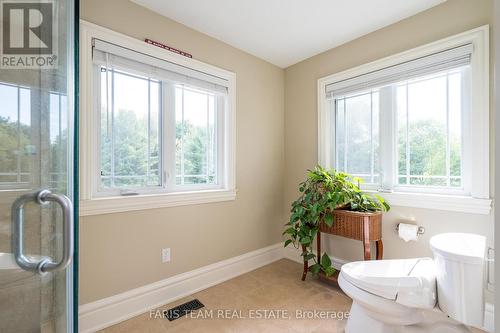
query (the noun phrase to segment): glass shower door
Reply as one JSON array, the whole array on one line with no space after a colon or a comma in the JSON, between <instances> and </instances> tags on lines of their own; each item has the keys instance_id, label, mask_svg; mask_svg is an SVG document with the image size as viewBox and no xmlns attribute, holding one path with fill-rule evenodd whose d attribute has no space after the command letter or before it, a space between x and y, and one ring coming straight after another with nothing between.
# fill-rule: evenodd
<instances>
[{"instance_id":1,"label":"glass shower door","mask_svg":"<svg viewBox=\"0 0 500 333\"><path fill-rule=\"evenodd\" d=\"M0 239L0 332L73 332L73 282L74 220L73 201L76 197L74 168L77 158L74 152L75 134L75 26L78 22L75 17L75 2L62 0L23 1L19 0L0 0Z\"/></svg>"}]
</instances>

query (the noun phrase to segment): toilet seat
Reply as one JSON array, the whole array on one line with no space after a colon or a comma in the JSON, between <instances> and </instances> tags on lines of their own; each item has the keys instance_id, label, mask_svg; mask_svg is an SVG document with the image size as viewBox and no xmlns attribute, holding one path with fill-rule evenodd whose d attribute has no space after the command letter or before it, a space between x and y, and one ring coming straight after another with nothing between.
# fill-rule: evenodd
<instances>
[{"instance_id":1,"label":"toilet seat","mask_svg":"<svg viewBox=\"0 0 500 333\"><path fill-rule=\"evenodd\" d=\"M359 288L346 280L344 274L340 274L338 281L339 285L346 295L353 299L357 303L363 306L365 312L369 313L370 317L380 320L391 325L411 325L422 321L423 318L420 310L399 304L394 301L375 295Z\"/></svg>"},{"instance_id":2,"label":"toilet seat","mask_svg":"<svg viewBox=\"0 0 500 333\"><path fill-rule=\"evenodd\" d=\"M433 309L436 303L436 280L433 260L430 258L414 258L412 259L384 260L354 262L343 265L341 271L342 277L347 281L358 288L377 296L414 308Z\"/></svg>"}]
</instances>

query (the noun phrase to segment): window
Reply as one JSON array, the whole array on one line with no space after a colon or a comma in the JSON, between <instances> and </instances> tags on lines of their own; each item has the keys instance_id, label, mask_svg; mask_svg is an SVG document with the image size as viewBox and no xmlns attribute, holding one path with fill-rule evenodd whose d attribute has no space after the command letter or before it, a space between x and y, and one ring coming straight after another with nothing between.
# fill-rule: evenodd
<instances>
[{"instance_id":1,"label":"window","mask_svg":"<svg viewBox=\"0 0 500 333\"><path fill-rule=\"evenodd\" d=\"M349 96L345 96L331 101L332 105L332 111L335 112L335 126L336 126L334 142L335 146L335 168L352 174L362 179L369 184L375 184L380 181L379 154L379 135L378 131L379 125L379 90L370 91L359 93Z\"/></svg>"},{"instance_id":2,"label":"window","mask_svg":"<svg viewBox=\"0 0 500 333\"><path fill-rule=\"evenodd\" d=\"M437 197L428 197L430 201L422 202L422 195L454 196L458 198L485 199L479 203L480 208L454 206L452 210L489 212L488 173L488 63L484 43L487 39L487 27L479 29L337 74L319 80L320 154L320 163L352 174L362 179L362 188L384 193L392 203L414 206L439 207L431 201Z\"/></svg>"},{"instance_id":3,"label":"window","mask_svg":"<svg viewBox=\"0 0 500 333\"><path fill-rule=\"evenodd\" d=\"M234 199L234 74L175 54L99 27L83 25L82 58L89 70L81 73L83 82L90 81L89 85L82 85L83 107L90 111L83 114L82 147L82 210L83 214L90 214ZM89 150L85 145L99 148Z\"/></svg>"},{"instance_id":4,"label":"window","mask_svg":"<svg viewBox=\"0 0 500 333\"><path fill-rule=\"evenodd\" d=\"M462 132L462 111L467 113L470 107L467 103L470 99L470 82L468 74L469 65L433 75L402 82L393 87L395 95L397 126L397 186L413 186L435 188L440 188L444 190L460 189L466 194L470 194L470 190L465 188L465 184L462 180L462 164L467 155L462 153L463 142L465 138Z\"/></svg>"},{"instance_id":5,"label":"window","mask_svg":"<svg viewBox=\"0 0 500 333\"><path fill-rule=\"evenodd\" d=\"M381 186L380 151L380 141L390 145L389 140L395 140L395 156L384 156L384 158L398 160L394 175L387 175L394 178L394 182L385 181L386 190L418 188L446 192L453 190L457 193L471 194L462 179L462 165L467 154L463 154L462 116L471 108L467 104L470 99L470 66L468 65L429 75L425 75L383 86L332 98L329 111L335 114L335 136L331 145L335 152L335 168L352 174L361 178L373 188ZM381 119L391 119L396 124L394 137L388 131L379 132ZM387 114L381 118L380 112Z\"/></svg>"},{"instance_id":6,"label":"window","mask_svg":"<svg viewBox=\"0 0 500 333\"><path fill-rule=\"evenodd\" d=\"M67 96L60 92L56 92L8 83L0 82L0 99L3 103L0 115L0 190L26 190L39 187L40 177L33 171L37 170L43 175L42 179L48 179L47 184L51 189L66 189L67 183L67 160L66 155L68 142ZM48 163L40 163L46 156ZM32 108L36 109L35 113ZM37 126L33 126L36 122Z\"/></svg>"},{"instance_id":7,"label":"window","mask_svg":"<svg viewBox=\"0 0 500 333\"><path fill-rule=\"evenodd\" d=\"M0 157L0 188L4 189L15 188L29 188L32 182L31 169L31 157L35 149L31 142L31 92L29 88L4 83L0 83L0 99L3 103L0 118L0 138L1 142Z\"/></svg>"},{"instance_id":8,"label":"window","mask_svg":"<svg viewBox=\"0 0 500 333\"><path fill-rule=\"evenodd\" d=\"M189 88L178 85L175 89L176 142L176 180L175 184L178 186L201 184L214 185L218 183L217 170L217 142L216 127L217 115L217 97L215 94Z\"/></svg>"},{"instance_id":9,"label":"window","mask_svg":"<svg viewBox=\"0 0 500 333\"><path fill-rule=\"evenodd\" d=\"M50 180L49 184L50 188L56 189L62 192L67 188L67 178L68 165L67 161L68 137L68 121L67 117L68 99L66 94L55 92L49 92L50 124L49 132L51 145L50 150L50 161L49 174Z\"/></svg>"},{"instance_id":10,"label":"window","mask_svg":"<svg viewBox=\"0 0 500 333\"><path fill-rule=\"evenodd\" d=\"M161 101L160 96L161 82L147 77L140 76L99 65L101 110L100 117L100 190L122 189L124 191L135 189L142 189L153 188L162 186L161 169Z\"/></svg>"}]
</instances>

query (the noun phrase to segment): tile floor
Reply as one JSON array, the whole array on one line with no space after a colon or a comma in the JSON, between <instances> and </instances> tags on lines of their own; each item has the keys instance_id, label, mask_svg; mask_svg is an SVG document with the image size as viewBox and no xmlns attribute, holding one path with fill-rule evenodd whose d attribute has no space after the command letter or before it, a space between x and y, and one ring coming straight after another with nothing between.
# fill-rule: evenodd
<instances>
[{"instance_id":1,"label":"tile floor","mask_svg":"<svg viewBox=\"0 0 500 333\"><path fill-rule=\"evenodd\" d=\"M173 332L177 333L200 332L226 332L271 333L288 332L292 333L305 332L343 332L347 320L339 320L333 316L341 316L350 309L351 301L341 290L309 277L305 282L300 281L302 266L285 258L271 264L197 293L191 296L173 303L163 306L159 310L167 309L195 298L199 299L206 307L193 313L191 317L183 317L171 322L163 318L154 318L158 312L144 314L101 331L105 333L146 333ZM311 319L302 317L314 315L313 310L326 310L316 314L331 317L325 319ZM257 317L267 315L269 319L261 319ZM214 318L209 318L211 309ZM208 318L194 318L201 315ZM273 312L264 310L282 310Z\"/></svg>"},{"instance_id":2,"label":"tile floor","mask_svg":"<svg viewBox=\"0 0 500 333\"><path fill-rule=\"evenodd\" d=\"M301 282L302 265L287 259L283 259L187 297L147 313L100 331L104 333L195 333L199 332L208 333L214 332L221 333L278 333L282 332L297 333L327 333L343 332L347 320L341 320L331 317L335 315L343 315L350 310L351 300L340 289L314 279L309 276L305 282ZM199 299L206 307L202 309L171 322L164 318L155 318L156 315L160 316L163 311L195 298ZM319 319L300 318L300 316L313 315L314 309L331 318ZM260 319L256 317L266 315L266 310L282 310L267 312L268 319ZM480 333L480 330L473 330L474 333ZM209 318L211 309L213 317Z\"/></svg>"}]
</instances>

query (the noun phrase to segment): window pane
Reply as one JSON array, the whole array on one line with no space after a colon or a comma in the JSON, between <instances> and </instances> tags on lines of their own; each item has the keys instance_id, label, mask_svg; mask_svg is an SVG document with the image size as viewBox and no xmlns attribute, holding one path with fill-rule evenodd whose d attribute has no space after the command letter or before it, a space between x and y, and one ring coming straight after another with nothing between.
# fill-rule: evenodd
<instances>
[{"instance_id":1,"label":"window pane","mask_svg":"<svg viewBox=\"0 0 500 333\"><path fill-rule=\"evenodd\" d=\"M379 175L380 173L379 147L380 144L379 139L380 135L379 130L379 119L380 109L379 92L372 92L372 102L371 137L371 155L372 153L371 162L371 168L370 173L371 175L371 179L365 179L371 183L379 183L380 179Z\"/></svg>"},{"instance_id":2,"label":"window pane","mask_svg":"<svg viewBox=\"0 0 500 333\"><path fill-rule=\"evenodd\" d=\"M62 190L66 188L67 159L65 158L67 155L67 120L66 116L67 100L67 96L57 93L50 93L49 96L50 118L50 125L49 130L51 147L50 150L50 161L51 165L50 170L50 187L56 190L60 189Z\"/></svg>"},{"instance_id":3,"label":"window pane","mask_svg":"<svg viewBox=\"0 0 500 333\"><path fill-rule=\"evenodd\" d=\"M408 140L410 148L410 174L413 176L445 176L446 172L446 77L439 77L408 84L408 121L409 129ZM428 178L428 185L434 185L432 178Z\"/></svg>"},{"instance_id":4,"label":"window pane","mask_svg":"<svg viewBox=\"0 0 500 333\"><path fill-rule=\"evenodd\" d=\"M19 88L19 112L20 116L19 120L20 132L19 131L20 139L21 149L20 160L20 183L30 183L33 181L32 176L32 167L33 159L36 155L37 148L33 143L30 135L31 131L31 90L27 88Z\"/></svg>"},{"instance_id":5,"label":"window pane","mask_svg":"<svg viewBox=\"0 0 500 333\"><path fill-rule=\"evenodd\" d=\"M101 106L101 137L100 135L101 151L100 163L101 165L101 186L105 188L111 187L112 181L112 174L111 170L112 158L112 128L111 130L112 122L111 120L112 116L112 106L111 102L112 88L111 84L112 82L112 73L104 68L100 68L101 84L100 96Z\"/></svg>"},{"instance_id":6,"label":"window pane","mask_svg":"<svg viewBox=\"0 0 500 333\"><path fill-rule=\"evenodd\" d=\"M346 170L346 152L345 148L346 144L346 131L345 108L345 103L344 99L340 99L336 101L336 118L335 122L337 125L335 133L336 135L336 143L335 147L336 157L336 164L335 168L338 170Z\"/></svg>"},{"instance_id":7,"label":"window pane","mask_svg":"<svg viewBox=\"0 0 500 333\"><path fill-rule=\"evenodd\" d=\"M409 184L409 152L408 148L409 148L407 141L408 137L407 114L407 85L402 85L397 87L396 94L397 109L398 131L398 170L399 174L398 179L399 184Z\"/></svg>"},{"instance_id":8,"label":"window pane","mask_svg":"<svg viewBox=\"0 0 500 333\"><path fill-rule=\"evenodd\" d=\"M149 154L148 152L149 160L148 164L149 166L149 174L148 185L161 185L161 159L160 154L161 148L160 144L161 140L160 133L161 133L160 110L161 101L160 100L161 93L160 92L161 84L150 81L150 105L149 128Z\"/></svg>"},{"instance_id":9,"label":"window pane","mask_svg":"<svg viewBox=\"0 0 500 333\"><path fill-rule=\"evenodd\" d=\"M215 95L207 92L192 89L177 85L175 98L176 112L176 185L203 184L217 184L217 154L216 119L217 99Z\"/></svg>"},{"instance_id":10,"label":"window pane","mask_svg":"<svg viewBox=\"0 0 500 333\"><path fill-rule=\"evenodd\" d=\"M3 103L2 110L1 126L2 134L2 148L0 152L1 178L2 183L15 183L18 179L18 156L20 156L20 148L18 142L18 102L17 95L18 91L17 87L9 85L0 85L0 97Z\"/></svg>"},{"instance_id":11,"label":"window pane","mask_svg":"<svg viewBox=\"0 0 500 333\"><path fill-rule=\"evenodd\" d=\"M124 72L102 68L101 73L101 186L126 189L161 185L160 166L160 151L161 144L159 132L161 102L159 98L160 82Z\"/></svg>"},{"instance_id":12,"label":"window pane","mask_svg":"<svg viewBox=\"0 0 500 333\"><path fill-rule=\"evenodd\" d=\"M462 71L449 75L449 94L448 92L449 100L449 124L450 164L450 173L451 179L450 185L454 187L462 187L461 180L462 168L461 164L462 160L462 123L461 119L462 109Z\"/></svg>"},{"instance_id":13,"label":"window pane","mask_svg":"<svg viewBox=\"0 0 500 333\"><path fill-rule=\"evenodd\" d=\"M51 144L56 143L60 135L60 103L59 94L54 93L50 93L49 96L50 118L50 140Z\"/></svg>"},{"instance_id":14,"label":"window pane","mask_svg":"<svg viewBox=\"0 0 500 333\"><path fill-rule=\"evenodd\" d=\"M31 95L29 89L7 84L0 84L0 98L2 105L0 116L0 185L11 187L26 187L31 180L30 173L32 158L36 152L36 147L31 144Z\"/></svg>"},{"instance_id":15,"label":"window pane","mask_svg":"<svg viewBox=\"0 0 500 333\"><path fill-rule=\"evenodd\" d=\"M379 135L378 131L379 113L379 95L378 91L369 91L369 92L343 98L337 100L336 107L336 168L362 178L369 183L375 183L379 181Z\"/></svg>"},{"instance_id":16,"label":"window pane","mask_svg":"<svg viewBox=\"0 0 500 333\"><path fill-rule=\"evenodd\" d=\"M436 186L441 187L461 187L461 160L462 132L461 128L463 69L458 69L401 83L397 87L396 91L398 127L398 185Z\"/></svg>"}]
</instances>

